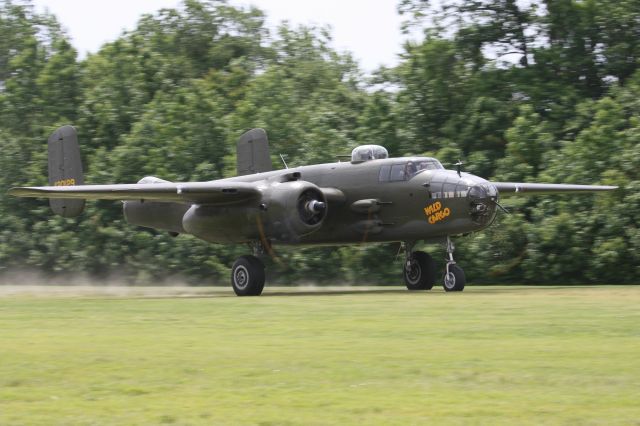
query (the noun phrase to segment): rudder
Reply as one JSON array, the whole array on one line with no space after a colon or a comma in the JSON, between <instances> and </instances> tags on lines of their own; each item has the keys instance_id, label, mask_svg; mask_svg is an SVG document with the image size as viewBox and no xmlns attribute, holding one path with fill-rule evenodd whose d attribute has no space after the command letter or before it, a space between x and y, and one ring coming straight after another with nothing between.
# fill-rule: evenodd
<instances>
[{"instance_id":1,"label":"rudder","mask_svg":"<svg viewBox=\"0 0 640 426\"><path fill-rule=\"evenodd\" d=\"M271 171L272 167L269 151L268 140L266 132L262 129L257 128L245 132L238 140L236 149L237 155L237 172L238 176Z\"/></svg>"},{"instance_id":2,"label":"rudder","mask_svg":"<svg viewBox=\"0 0 640 426\"><path fill-rule=\"evenodd\" d=\"M50 186L71 186L84 184L83 172L80 152L78 144L77 133L74 127L67 125L59 128L51 134L48 140L48 177ZM50 199L50 206L53 212L58 215L69 218L78 216L84 209L85 200L77 199Z\"/></svg>"}]
</instances>

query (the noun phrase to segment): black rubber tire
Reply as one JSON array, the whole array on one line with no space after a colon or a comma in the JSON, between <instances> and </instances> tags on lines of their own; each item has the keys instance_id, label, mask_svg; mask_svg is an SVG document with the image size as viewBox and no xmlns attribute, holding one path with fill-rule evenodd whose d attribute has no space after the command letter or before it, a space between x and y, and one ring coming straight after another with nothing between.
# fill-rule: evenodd
<instances>
[{"instance_id":1,"label":"black rubber tire","mask_svg":"<svg viewBox=\"0 0 640 426\"><path fill-rule=\"evenodd\" d=\"M436 282L436 263L430 255L421 251L417 251L412 253L410 260L411 264L411 270L407 270L406 262L403 266L403 276L405 284L408 290L430 290Z\"/></svg>"},{"instance_id":2,"label":"black rubber tire","mask_svg":"<svg viewBox=\"0 0 640 426\"><path fill-rule=\"evenodd\" d=\"M233 289L237 296L259 296L263 290L265 282L265 272L264 264L256 257L250 255L246 255L238 258L233 264L231 274L231 281Z\"/></svg>"},{"instance_id":3,"label":"black rubber tire","mask_svg":"<svg viewBox=\"0 0 640 426\"><path fill-rule=\"evenodd\" d=\"M248 256L253 263L257 270L259 270L258 281L256 286L252 295L257 296L261 295L265 285L266 277L265 270L265 266L263 262L258 258L254 256Z\"/></svg>"},{"instance_id":4,"label":"black rubber tire","mask_svg":"<svg viewBox=\"0 0 640 426\"><path fill-rule=\"evenodd\" d=\"M464 290L466 279L463 269L456 264L449 265L449 272L450 276L447 280L447 274L446 269L443 279L443 286L445 291L450 292L459 292Z\"/></svg>"}]
</instances>

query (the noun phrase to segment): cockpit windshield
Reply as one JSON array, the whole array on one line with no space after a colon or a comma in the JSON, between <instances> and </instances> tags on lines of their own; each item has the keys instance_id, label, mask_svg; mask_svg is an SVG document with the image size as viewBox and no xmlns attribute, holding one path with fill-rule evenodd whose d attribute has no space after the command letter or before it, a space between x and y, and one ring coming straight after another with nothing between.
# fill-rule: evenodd
<instances>
[{"instance_id":1,"label":"cockpit windshield","mask_svg":"<svg viewBox=\"0 0 640 426\"><path fill-rule=\"evenodd\" d=\"M406 163L407 177L408 179L425 170L433 170L444 169L440 162L434 159L428 159L426 160L415 161L410 161Z\"/></svg>"},{"instance_id":2,"label":"cockpit windshield","mask_svg":"<svg viewBox=\"0 0 640 426\"><path fill-rule=\"evenodd\" d=\"M423 171L428 170L435 170L444 169L440 162L434 159L429 158L425 159L411 160L391 165L385 165L381 167L379 175L379 181L382 182L411 180L410 179L414 176Z\"/></svg>"}]
</instances>

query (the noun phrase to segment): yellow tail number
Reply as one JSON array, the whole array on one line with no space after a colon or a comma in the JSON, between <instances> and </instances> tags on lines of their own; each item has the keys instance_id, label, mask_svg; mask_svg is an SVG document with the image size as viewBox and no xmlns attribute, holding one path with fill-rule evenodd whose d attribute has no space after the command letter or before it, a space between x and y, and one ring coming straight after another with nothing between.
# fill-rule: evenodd
<instances>
[{"instance_id":1,"label":"yellow tail number","mask_svg":"<svg viewBox=\"0 0 640 426\"><path fill-rule=\"evenodd\" d=\"M71 179L65 179L59 180L54 182L54 186L73 186L77 183L76 182L74 178L69 178Z\"/></svg>"}]
</instances>

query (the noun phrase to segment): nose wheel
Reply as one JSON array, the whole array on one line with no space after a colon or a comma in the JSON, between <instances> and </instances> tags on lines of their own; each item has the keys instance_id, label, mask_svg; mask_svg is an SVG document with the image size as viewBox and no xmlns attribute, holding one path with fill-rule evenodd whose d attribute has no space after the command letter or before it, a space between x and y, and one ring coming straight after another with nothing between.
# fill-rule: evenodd
<instances>
[{"instance_id":1,"label":"nose wheel","mask_svg":"<svg viewBox=\"0 0 640 426\"><path fill-rule=\"evenodd\" d=\"M444 290L448 292L459 291L463 291L466 282L466 278L463 269L457 265L453 257L453 254L455 247L449 236L447 236L446 248L447 254L447 260L445 272L443 279L443 284Z\"/></svg>"}]
</instances>

